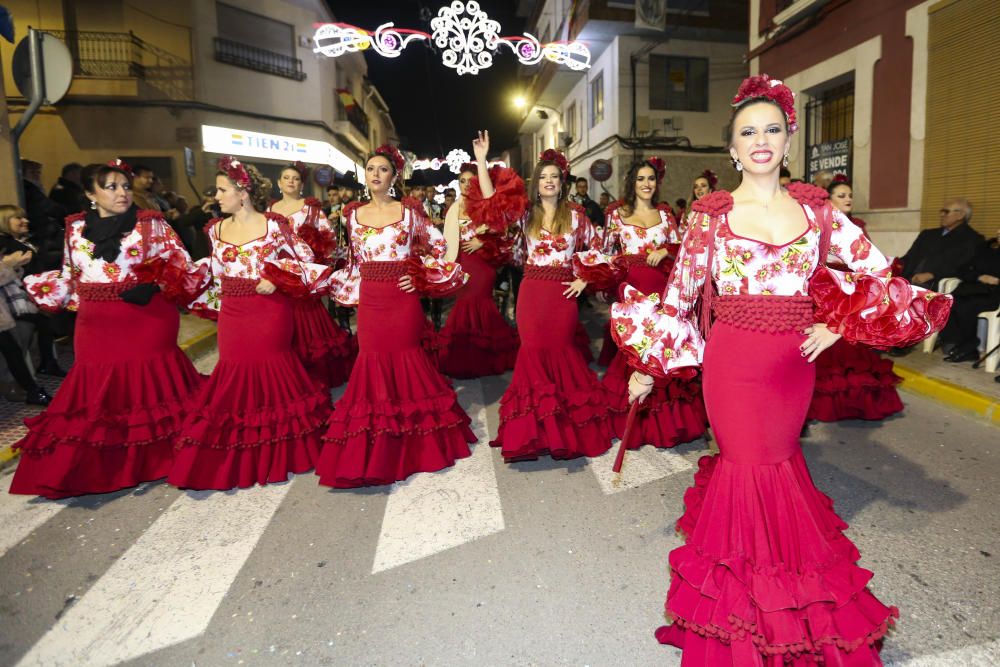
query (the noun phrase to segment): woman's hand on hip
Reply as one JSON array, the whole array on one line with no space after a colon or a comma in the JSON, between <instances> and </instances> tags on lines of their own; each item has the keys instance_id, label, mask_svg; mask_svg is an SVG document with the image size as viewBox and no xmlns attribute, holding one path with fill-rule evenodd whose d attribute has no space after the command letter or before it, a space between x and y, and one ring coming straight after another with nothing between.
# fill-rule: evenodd
<instances>
[{"instance_id":1,"label":"woman's hand on hip","mask_svg":"<svg viewBox=\"0 0 1000 667\"><path fill-rule=\"evenodd\" d=\"M404 275L399 279L398 284L399 289L404 292L408 293L412 293L416 291L416 288L413 286L411 278L409 275Z\"/></svg>"},{"instance_id":2,"label":"woman's hand on hip","mask_svg":"<svg viewBox=\"0 0 1000 667\"><path fill-rule=\"evenodd\" d=\"M578 278L571 282L564 282L561 284L568 287L562 294L568 299L578 297L585 289L587 285L587 282Z\"/></svg>"},{"instance_id":3,"label":"woman's hand on hip","mask_svg":"<svg viewBox=\"0 0 1000 667\"><path fill-rule=\"evenodd\" d=\"M258 294L265 295L270 295L276 291L276 287L273 283L266 279L262 278L257 284L255 289Z\"/></svg>"},{"instance_id":4,"label":"woman's hand on hip","mask_svg":"<svg viewBox=\"0 0 1000 667\"><path fill-rule=\"evenodd\" d=\"M841 338L841 335L830 330L826 324L821 323L817 323L803 330L807 337L800 347L801 355L808 358L807 361L811 364L825 350L833 345L837 340Z\"/></svg>"}]
</instances>

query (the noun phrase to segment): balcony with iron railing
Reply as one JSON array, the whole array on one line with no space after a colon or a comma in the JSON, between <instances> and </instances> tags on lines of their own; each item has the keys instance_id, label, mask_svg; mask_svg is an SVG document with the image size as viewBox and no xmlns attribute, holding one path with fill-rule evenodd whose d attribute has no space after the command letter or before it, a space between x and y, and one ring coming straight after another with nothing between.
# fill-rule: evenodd
<instances>
[{"instance_id":1,"label":"balcony with iron railing","mask_svg":"<svg viewBox=\"0 0 1000 667\"><path fill-rule=\"evenodd\" d=\"M150 87L141 89L152 96L163 96L170 99L191 99L193 90L193 73L191 64L180 57L143 40L131 32L69 31L47 30L48 33L65 42L72 56L74 81L70 91L70 95L140 95L139 81Z\"/></svg>"},{"instance_id":2,"label":"balcony with iron railing","mask_svg":"<svg viewBox=\"0 0 1000 667\"><path fill-rule=\"evenodd\" d=\"M256 71L283 77L299 81L305 80L306 76L300 59L253 46L219 37L214 37L215 59L220 62Z\"/></svg>"}]
</instances>

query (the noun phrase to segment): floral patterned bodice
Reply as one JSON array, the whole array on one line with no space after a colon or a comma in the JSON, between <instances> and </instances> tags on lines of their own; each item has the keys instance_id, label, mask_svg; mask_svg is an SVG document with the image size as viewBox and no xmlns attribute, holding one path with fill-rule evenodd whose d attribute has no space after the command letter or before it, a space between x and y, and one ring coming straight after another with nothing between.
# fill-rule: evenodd
<instances>
[{"instance_id":1,"label":"floral patterned bodice","mask_svg":"<svg viewBox=\"0 0 1000 667\"><path fill-rule=\"evenodd\" d=\"M682 241L679 227L671 212L665 207L659 207L660 223L648 228L645 228L627 223L621 218L621 208L616 207L607 215L604 234L601 245L601 252L607 255L644 255L672 244L678 244Z\"/></svg>"},{"instance_id":2,"label":"floral patterned bodice","mask_svg":"<svg viewBox=\"0 0 1000 667\"><path fill-rule=\"evenodd\" d=\"M207 290L191 306L192 311L212 317L204 311L218 311L221 306L223 277L259 281L264 277L275 284L284 292L294 292L294 296L301 296L300 292L322 293L328 286L328 281L331 271L329 267L314 262L314 256L309 246L293 233L284 217L268 211L266 232L260 237L239 245L230 243L220 238L221 219L213 220L207 229L212 248L211 255L197 262L209 266L212 280Z\"/></svg>"},{"instance_id":3,"label":"floral patterned bodice","mask_svg":"<svg viewBox=\"0 0 1000 667\"><path fill-rule=\"evenodd\" d=\"M334 274L332 281L337 285L331 296L344 305L358 305L360 298L360 265L365 262L400 262L408 260L412 256L420 258L428 280L433 283L441 283L468 280L458 263L444 261L447 251L447 244L442 233L422 215L418 214L410 205L404 203L400 220L381 228L370 227L357 220L358 206L347 209L347 222L350 232L350 254L347 266Z\"/></svg>"},{"instance_id":4,"label":"floral patterned bodice","mask_svg":"<svg viewBox=\"0 0 1000 667\"><path fill-rule=\"evenodd\" d=\"M516 245L515 262L530 266L561 267L571 268L574 253L584 250L597 241L597 234L595 229L585 214L575 208L572 211L572 225L570 231L561 235L556 235L542 228L537 238L531 237L526 233L527 215L521 220L519 233L522 241Z\"/></svg>"},{"instance_id":5,"label":"floral patterned bodice","mask_svg":"<svg viewBox=\"0 0 1000 667\"><path fill-rule=\"evenodd\" d=\"M794 240L778 245L736 235L728 225L732 202L728 192L714 192L706 205L719 207L714 215L696 212L691 218L664 295L644 295L628 285L623 289L623 299L612 306L612 325L617 342L633 365L654 376L701 364L705 343L701 334L696 306L709 275L720 297L740 295L813 296L818 265L823 269L823 298L831 302L848 301L850 305L840 308L817 303L817 320L828 324L851 341L860 340L884 346L893 337L892 330L898 328L898 337L917 338L943 326L949 306L939 302L932 309L928 304L942 296L899 282L889 274L889 263L859 227L825 201L825 193L811 186L795 189L793 195L811 202L802 206L805 229ZM822 227L815 211L827 211L830 217L829 255L843 263L851 272L845 273L826 268L819 258ZM708 267L709 243L714 243L712 266ZM713 219L716 227L713 239L710 230Z\"/></svg>"},{"instance_id":6,"label":"floral patterned bodice","mask_svg":"<svg viewBox=\"0 0 1000 667\"><path fill-rule=\"evenodd\" d=\"M142 210L137 212L137 222L134 228L123 237L119 254L112 263L94 255L94 243L83 237L86 214L77 214L67 218L62 268L24 277L26 291L40 308L50 312L66 309L75 311L80 305L76 287L81 283L114 284L137 280L137 267L143 263L157 259L169 262L191 277L198 285L197 290L203 289L207 276L203 269L200 274L177 235L159 212ZM145 251L143 236L144 226L146 230Z\"/></svg>"}]
</instances>

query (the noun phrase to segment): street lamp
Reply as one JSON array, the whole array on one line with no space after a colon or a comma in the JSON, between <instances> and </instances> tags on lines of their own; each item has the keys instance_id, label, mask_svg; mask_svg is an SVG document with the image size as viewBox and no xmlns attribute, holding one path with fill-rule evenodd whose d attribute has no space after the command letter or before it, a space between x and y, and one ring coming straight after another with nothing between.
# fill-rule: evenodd
<instances>
[{"instance_id":1,"label":"street lamp","mask_svg":"<svg viewBox=\"0 0 1000 667\"><path fill-rule=\"evenodd\" d=\"M537 110L537 114L541 120L548 120L548 112L554 113L558 117L561 123L561 112L553 107L536 102L530 104L523 95L516 95L512 101L514 107L520 110L533 108Z\"/></svg>"}]
</instances>

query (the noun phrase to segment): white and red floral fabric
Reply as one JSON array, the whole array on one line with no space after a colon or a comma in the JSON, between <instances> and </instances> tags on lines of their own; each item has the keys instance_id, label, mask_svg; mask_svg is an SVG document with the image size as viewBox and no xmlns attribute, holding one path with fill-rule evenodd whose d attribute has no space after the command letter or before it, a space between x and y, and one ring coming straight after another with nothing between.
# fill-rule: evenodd
<instances>
[{"instance_id":1,"label":"white and red floral fabric","mask_svg":"<svg viewBox=\"0 0 1000 667\"><path fill-rule=\"evenodd\" d=\"M42 309L49 312L57 312L64 309L75 311L79 305L77 286L82 283L107 284L124 284L150 281L158 283L167 297L182 301L193 298L204 290L209 280L208 270L193 263L178 236L159 212L139 210L135 227L122 239L120 252L112 263L94 255L94 243L83 237L86 213L75 214L67 218L62 268L23 277L25 289L35 303Z\"/></svg>"},{"instance_id":2,"label":"white and red floral fabric","mask_svg":"<svg viewBox=\"0 0 1000 667\"><path fill-rule=\"evenodd\" d=\"M312 251L317 262L330 263L334 261L337 247L335 231L323 211L321 202L317 198L309 197L304 200L302 208L289 216L285 216L293 233L306 243ZM273 204L269 210L273 211Z\"/></svg>"},{"instance_id":3,"label":"white and red floral fabric","mask_svg":"<svg viewBox=\"0 0 1000 667\"><path fill-rule=\"evenodd\" d=\"M517 265L548 267L563 267L572 268L574 254L596 244L598 237L596 230L582 210L574 206L571 212L572 218L571 229L564 234L556 235L541 228L538 238L532 238L526 233L527 215L520 221L518 233L519 237L514 249L514 260Z\"/></svg>"},{"instance_id":4,"label":"white and red floral fabric","mask_svg":"<svg viewBox=\"0 0 1000 667\"><path fill-rule=\"evenodd\" d=\"M696 212L685 235L665 295L646 295L629 286L623 287L623 299L612 307L612 333L634 367L660 377L679 369L701 365L705 345L695 308L709 274L719 296L738 295L813 296L817 306L817 321L827 323L850 341L882 346L907 344L941 328L946 320L951 298L920 289L890 275L888 260L847 217L835 209L811 187L803 192L793 191L802 206L805 231L789 242L777 245L736 235L728 223L733 201L728 192L718 191L695 203ZM828 206L832 216L828 251L851 270L846 273L827 268L819 257L821 226L816 214ZM709 243L714 243L712 267L707 267ZM854 288L861 283L865 288L864 294ZM715 238L709 237L714 218Z\"/></svg>"}]
</instances>

